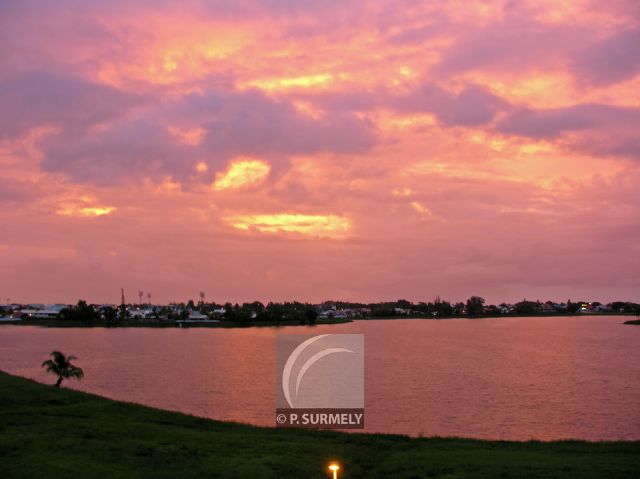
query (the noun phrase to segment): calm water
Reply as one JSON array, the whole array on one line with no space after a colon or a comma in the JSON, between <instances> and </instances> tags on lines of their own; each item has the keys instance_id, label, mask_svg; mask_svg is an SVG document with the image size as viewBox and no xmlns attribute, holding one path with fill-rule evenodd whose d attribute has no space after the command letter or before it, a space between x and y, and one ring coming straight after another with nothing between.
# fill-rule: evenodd
<instances>
[{"instance_id":1,"label":"calm water","mask_svg":"<svg viewBox=\"0 0 640 479\"><path fill-rule=\"evenodd\" d=\"M111 397L212 418L273 425L275 386L275 335L279 333L337 333L360 332L365 334L366 431L427 435L512 439L640 439L640 327L623 325L622 317L508 318L476 320L420 320L364 321L332 326L235 329L89 329L51 329L15 326L0 326L0 369L48 383L55 381L38 367L53 348L80 357L75 363L84 368L86 376L82 382L65 382L68 386Z\"/></svg>"}]
</instances>

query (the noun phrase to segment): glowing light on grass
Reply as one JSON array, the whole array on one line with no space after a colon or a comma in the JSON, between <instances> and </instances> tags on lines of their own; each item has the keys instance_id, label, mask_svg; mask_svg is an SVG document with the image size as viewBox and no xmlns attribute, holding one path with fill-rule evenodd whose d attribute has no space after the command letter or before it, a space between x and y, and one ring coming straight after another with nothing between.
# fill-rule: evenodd
<instances>
[{"instance_id":1,"label":"glowing light on grass","mask_svg":"<svg viewBox=\"0 0 640 479\"><path fill-rule=\"evenodd\" d=\"M337 475L338 470L340 470L340 466L338 464L334 463L333 463L328 466L328 467L331 472L332 470L333 475L333 479L337 479L338 476Z\"/></svg>"},{"instance_id":2,"label":"glowing light on grass","mask_svg":"<svg viewBox=\"0 0 640 479\"><path fill-rule=\"evenodd\" d=\"M213 186L213 190L235 189L250 185L255 184L263 180L269 173L271 168L269 164L263 161L254 159L241 159L231 164L226 171L217 175Z\"/></svg>"},{"instance_id":3,"label":"glowing light on grass","mask_svg":"<svg viewBox=\"0 0 640 479\"><path fill-rule=\"evenodd\" d=\"M241 215L224 218L230 225L238 229L247 230L254 229L261 232L275 233L280 232L293 232L311 236L330 237L342 237L350 230L351 224L349 220L343 217L332 215L316 215L294 214L283 213L281 214Z\"/></svg>"}]
</instances>

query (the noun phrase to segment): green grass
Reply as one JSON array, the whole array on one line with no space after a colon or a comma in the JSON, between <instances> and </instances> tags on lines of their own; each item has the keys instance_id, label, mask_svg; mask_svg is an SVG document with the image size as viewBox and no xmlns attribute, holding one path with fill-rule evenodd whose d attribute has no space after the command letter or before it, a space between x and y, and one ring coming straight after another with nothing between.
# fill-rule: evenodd
<instances>
[{"instance_id":1,"label":"green grass","mask_svg":"<svg viewBox=\"0 0 640 479\"><path fill-rule=\"evenodd\" d=\"M640 325L640 319L636 320L633 320L625 321L624 324L635 325Z\"/></svg>"},{"instance_id":2,"label":"green grass","mask_svg":"<svg viewBox=\"0 0 640 479\"><path fill-rule=\"evenodd\" d=\"M328 478L326 467L328 459L339 459L345 471L341 478L623 478L640 477L640 442L589 443L585 442L499 442L437 438L411 439L403 436L354 434L262 428L203 419L112 400L63 388L58 389L0 372L0 478L255 478Z\"/></svg>"}]
</instances>

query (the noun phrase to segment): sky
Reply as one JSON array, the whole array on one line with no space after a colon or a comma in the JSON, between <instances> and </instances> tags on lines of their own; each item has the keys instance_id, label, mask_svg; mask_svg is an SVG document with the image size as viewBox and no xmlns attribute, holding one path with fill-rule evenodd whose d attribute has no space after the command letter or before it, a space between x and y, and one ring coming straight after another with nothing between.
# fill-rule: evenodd
<instances>
[{"instance_id":1,"label":"sky","mask_svg":"<svg viewBox=\"0 0 640 479\"><path fill-rule=\"evenodd\" d=\"M0 302L119 302L121 287L132 302L142 289L155 302L197 300L200 290L212 301L432 300L437 296L456 302L477 294L492 302L531 300L640 300L640 3L635 0L550 0L420 1L308 0L166 1L0 0Z\"/></svg>"}]
</instances>

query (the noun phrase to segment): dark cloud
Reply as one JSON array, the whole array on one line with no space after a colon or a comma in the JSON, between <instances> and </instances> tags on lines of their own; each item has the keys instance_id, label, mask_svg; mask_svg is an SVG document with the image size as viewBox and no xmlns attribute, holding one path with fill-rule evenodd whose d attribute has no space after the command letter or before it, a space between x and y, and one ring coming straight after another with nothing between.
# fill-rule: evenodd
<instances>
[{"instance_id":1,"label":"dark cloud","mask_svg":"<svg viewBox=\"0 0 640 479\"><path fill-rule=\"evenodd\" d=\"M372 146L375 141L375 134L372 124L348 112L330 112L321 119L317 119L301 114L288 102L273 100L257 90L239 93L214 94L196 99L207 105L214 105L207 112L205 147L210 151L227 155L240 154L287 154L314 153L325 151L340 153L352 153L365 150Z\"/></svg>"},{"instance_id":2,"label":"dark cloud","mask_svg":"<svg viewBox=\"0 0 640 479\"><path fill-rule=\"evenodd\" d=\"M544 24L531 19L529 12L517 10L517 12L506 16L503 21L491 23L482 28L470 27L456 37L456 41L445 51L440 62L431 71L440 78L478 69L485 71L527 71L547 66L557 67L562 65L567 52L574 51L582 46L591 33L586 29L577 27L569 28L564 26Z\"/></svg>"},{"instance_id":3,"label":"dark cloud","mask_svg":"<svg viewBox=\"0 0 640 479\"><path fill-rule=\"evenodd\" d=\"M133 120L123 119L113 122L105 129L96 134L77 135L73 134L65 134L49 137L41 143L45 155L41 165L44 170L63 173L77 181L91 181L104 184L119 182L128 177L132 179L143 177L162 178L167 176L184 177L193 172L198 150L178 142L162 124L150 119L138 118Z\"/></svg>"},{"instance_id":4,"label":"dark cloud","mask_svg":"<svg viewBox=\"0 0 640 479\"><path fill-rule=\"evenodd\" d=\"M620 107L600 104L583 104L564 108L540 110L525 109L515 111L505 117L498 123L497 130L503 133L538 138L555 138L566 132L580 130L608 127L617 127L622 128L632 125L636 128L640 127L640 109Z\"/></svg>"},{"instance_id":5,"label":"dark cloud","mask_svg":"<svg viewBox=\"0 0 640 479\"><path fill-rule=\"evenodd\" d=\"M427 84L410 94L397 98L394 103L396 108L401 111L422 112L433 113L441 123L447 126L475 126L490 122L501 109L507 106L506 102L483 87L468 84L459 94L451 93L433 84Z\"/></svg>"},{"instance_id":6,"label":"dark cloud","mask_svg":"<svg viewBox=\"0 0 640 479\"><path fill-rule=\"evenodd\" d=\"M231 157L249 155L267 158L273 161L284 160L294 154L312 154L321 152L346 153L362 152L372 147L376 141L376 133L373 125L350 112L331 112L320 119L311 118L297 111L290 102L275 100L257 91L215 90L202 93L190 94L165 102L160 101L136 113L114 120L98 131L81 134L62 134L48 137L41 144L45 154L41 167L49 171L62 172L79 181L108 182L143 176L158 179L168 176L183 180L192 176L197 162L203 161L215 170L221 168ZM168 130L170 126L186 130L197 128L203 130L203 139L199 145L186 144Z\"/></svg>"},{"instance_id":7,"label":"dark cloud","mask_svg":"<svg viewBox=\"0 0 640 479\"><path fill-rule=\"evenodd\" d=\"M606 12L610 15L617 17L618 20L628 24L629 20L635 20L635 24L640 18L640 3L636 0L608 0L606 6ZM601 14L603 10L603 4L601 0L588 0L585 6L594 13Z\"/></svg>"},{"instance_id":8,"label":"dark cloud","mask_svg":"<svg viewBox=\"0 0 640 479\"><path fill-rule=\"evenodd\" d=\"M595 35L593 30L579 23L563 24L545 23L535 20L536 8L513 3L505 7L504 18L498 22L493 22L481 28L472 27L456 36L456 40L444 53L441 60L431 71L438 78L448 75L455 75L472 70L518 72L545 69L563 69L568 67L580 83L606 85L631 78L640 72L640 28L636 27L619 30L603 38ZM611 6L611 14L620 14L622 18L630 17L630 8L622 2L614 2ZM400 35L408 35L409 39L429 34L429 29L406 30ZM635 11L640 11L636 1Z\"/></svg>"},{"instance_id":9,"label":"dark cloud","mask_svg":"<svg viewBox=\"0 0 640 479\"><path fill-rule=\"evenodd\" d=\"M23 205L29 202L39 194L35 190L34 185L28 182L2 176L0 176L0 183L2 186L0 189L0 204L10 205Z\"/></svg>"},{"instance_id":10,"label":"dark cloud","mask_svg":"<svg viewBox=\"0 0 640 479\"><path fill-rule=\"evenodd\" d=\"M427 42L431 39L449 31L453 25L448 16L442 12L438 11L429 14L422 25L399 29L387 36L386 41L392 44L399 45L413 45ZM395 21L402 24L405 19L392 16Z\"/></svg>"},{"instance_id":11,"label":"dark cloud","mask_svg":"<svg viewBox=\"0 0 640 479\"><path fill-rule=\"evenodd\" d=\"M440 77L452 75L476 69L487 69L512 71L517 70L524 71L534 68L539 67L544 60L558 51L562 44L567 42L563 38L564 32L552 29L544 25L536 25L520 21L515 24L511 22L506 22L461 35L451 47L445 51L439 64L434 67L433 73Z\"/></svg>"},{"instance_id":12,"label":"dark cloud","mask_svg":"<svg viewBox=\"0 0 640 479\"><path fill-rule=\"evenodd\" d=\"M237 0L233 2L229 2L225 0L215 0L211 1L199 2L204 11L216 16L225 15L285 15L294 16L304 14L321 14L330 15L334 14L338 11L347 9L357 2L353 0L329 0L321 2L314 0Z\"/></svg>"},{"instance_id":13,"label":"dark cloud","mask_svg":"<svg viewBox=\"0 0 640 479\"><path fill-rule=\"evenodd\" d=\"M366 112L381 107L391 107L394 100L393 95L387 90L382 87L372 91L362 90L350 91L305 92L296 94L295 98L309 102L326 111L359 112Z\"/></svg>"},{"instance_id":14,"label":"dark cloud","mask_svg":"<svg viewBox=\"0 0 640 479\"><path fill-rule=\"evenodd\" d=\"M68 131L78 132L88 127L114 118L123 114L133 106L141 104L143 100L141 96L123 92L111 87L92 83L76 78L44 72L26 72L4 79L0 84L0 138L14 138L23 135L32 128L44 125L60 126Z\"/></svg>"},{"instance_id":15,"label":"dark cloud","mask_svg":"<svg viewBox=\"0 0 640 479\"><path fill-rule=\"evenodd\" d=\"M568 133L576 132L577 136L571 139L571 147L594 156L616 156L640 159L640 143L637 132L640 131L640 109L597 104L583 104L564 108L540 110L518 110L506 115L496 126L497 131L505 134L516 135L538 139L557 139Z\"/></svg>"},{"instance_id":16,"label":"dark cloud","mask_svg":"<svg viewBox=\"0 0 640 479\"><path fill-rule=\"evenodd\" d=\"M9 14L21 14L40 11L72 10L84 14L88 13L103 14L114 13L127 14L147 12L151 9L178 10L189 11L200 16L204 15L219 18L234 18L243 19L254 17L279 16L295 16L305 14L319 14L330 16L337 11L346 10L358 3L358 0L328 0L321 2L313 0L238 0L231 2L224 0L186 0L178 4L172 0L117 0L86 2L77 0L59 0L54 4L37 0L3 0L0 4L0 11Z\"/></svg>"},{"instance_id":17,"label":"dark cloud","mask_svg":"<svg viewBox=\"0 0 640 479\"><path fill-rule=\"evenodd\" d=\"M623 133L613 131L611 132L601 132L583 137L575 147L593 156L609 156L629 158L637 160L640 160L640 137L637 136L637 128L635 131Z\"/></svg>"},{"instance_id":18,"label":"dark cloud","mask_svg":"<svg viewBox=\"0 0 640 479\"><path fill-rule=\"evenodd\" d=\"M577 79L588 84L605 85L625 80L631 78L640 72L640 27L620 32L595 42L578 54L571 64L572 69Z\"/></svg>"},{"instance_id":19,"label":"dark cloud","mask_svg":"<svg viewBox=\"0 0 640 479\"><path fill-rule=\"evenodd\" d=\"M431 82L427 82L416 86L407 94L396 94L382 88L369 92L360 91L351 93L344 92L301 95L300 98L312 102L325 110L347 112L351 111L364 112L378 108L385 108L405 113L433 113L444 126L473 126L485 124L491 122L497 113L509 107L507 102L484 87L470 84L465 86L459 93L453 93Z\"/></svg>"}]
</instances>

